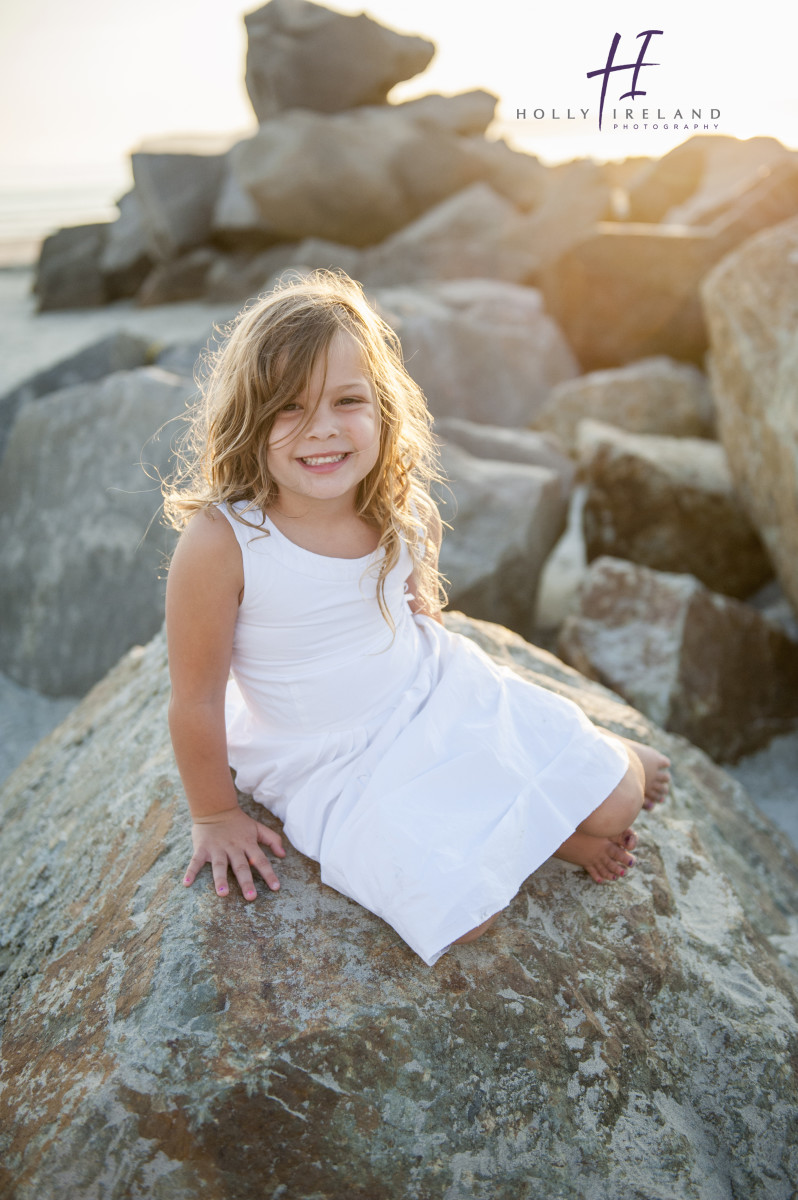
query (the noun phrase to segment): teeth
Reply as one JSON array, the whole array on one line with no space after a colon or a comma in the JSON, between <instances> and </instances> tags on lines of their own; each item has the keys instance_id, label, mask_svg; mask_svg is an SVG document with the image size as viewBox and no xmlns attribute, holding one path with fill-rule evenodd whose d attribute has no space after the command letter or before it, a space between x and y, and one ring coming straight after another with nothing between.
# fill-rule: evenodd
<instances>
[{"instance_id":1,"label":"teeth","mask_svg":"<svg viewBox=\"0 0 798 1200\"><path fill-rule=\"evenodd\" d=\"M346 457L346 453L339 453L341 454L332 455L309 457L304 457L300 460L307 465L320 465L333 463L341 461Z\"/></svg>"}]
</instances>

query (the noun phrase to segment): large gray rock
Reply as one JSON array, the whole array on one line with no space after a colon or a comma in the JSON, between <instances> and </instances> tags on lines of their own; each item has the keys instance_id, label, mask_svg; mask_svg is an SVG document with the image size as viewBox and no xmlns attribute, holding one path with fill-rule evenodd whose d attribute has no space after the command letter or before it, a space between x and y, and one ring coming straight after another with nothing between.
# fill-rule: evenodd
<instances>
[{"instance_id":1,"label":"large gray rock","mask_svg":"<svg viewBox=\"0 0 798 1200\"><path fill-rule=\"evenodd\" d=\"M402 34L388 28L362 12L356 15L342 14L304 0L274 0L244 17L248 37L246 87L260 124L282 110L302 108L330 114L357 106L383 104L392 86L425 70L435 52L434 43L417 36Z\"/></svg>"},{"instance_id":2,"label":"large gray rock","mask_svg":"<svg viewBox=\"0 0 798 1200\"><path fill-rule=\"evenodd\" d=\"M449 483L438 489L443 518L451 528L445 531L440 558L440 569L451 585L447 588L450 605L480 619L496 621L528 637L534 628L538 583L544 563L565 527L568 504L559 473L546 467L477 458L451 442L441 448L441 464Z\"/></svg>"},{"instance_id":3,"label":"large gray rock","mask_svg":"<svg viewBox=\"0 0 798 1200\"><path fill-rule=\"evenodd\" d=\"M537 260L523 245L524 218L512 203L484 182L477 182L441 202L376 245L364 251L360 279L372 286L390 286L423 281L472 277L503 280L520 283L536 270Z\"/></svg>"},{"instance_id":4,"label":"large gray rock","mask_svg":"<svg viewBox=\"0 0 798 1200\"><path fill-rule=\"evenodd\" d=\"M735 783L690 745L661 733L614 697L506 631L451 615L445 621L534 682L577 699L594 719L663 747L673 759L676 788L664 810L641 818L637 867L618 885L598 887L584 874L554 859L534 873L488 935L426 969L382 921L320 884L317 867L290 849L279 868L282 890L246 906L237 894L222 902L212 893L207 869L188 892L180 884L190 845L181 788L167 739L167 659L162 639L129 655L12 777L2 794L5 872L0 908L5 972L0 985L4 1016L1 1187L16 1199L215 1200L398 1198L476 1200L728 1197L763 1200L790 1196L798 1178L795 1089L787 1055L796 1037L796 856Z\"/></svg>"},{"instance_id":5,"label":"large gray rock","mask_svg":"<svg viewBox=\"0 0 798 1200\"><path fill-rule=\"evenodd\" d=\"M157 261L170 258L200 245L208 239L227 160L226 154L169 153L138 152L130 156L141 223L150 257Z\"/></svg>"},{"instance_id":6,"label":"large gray rock","mask_svg":"<svg viewBox=\"0 0 798 1200\"><path fill-rule=\"evenodd\" d=\"M633 433L680 437L711 437L714 432L714 404L706 375L692 364L678 362L664 355L640 360L618 368L592 372L556 385L535 421L536 428L553 432L571 452L576 452L578 423L587 418L603 421Z\"/></svg>"},{"instance_id":7,"label":"large gray rock","mask_svg":"<svg viewBox=\"0 0 798 1200\"><path fill-rule=\"evenodd\" d=\"M63 228L44 239L36 269L33 289L39 312L61 309L94 307L104 304L108 298L106 283L101 267L101 261L109 226L107 222Z\"/></svg>"},{"instance_id":8,"label":"large gray rock","mask_svg":"<svg viewBox=\"0 0 798 1200\"><path fill-rule=\"evenodd\" d=\"M120 331L89 345L28 378L12 390L0 397L0 459L18 410L22 404L78 383L91 382L120 370L130 370L146 364L149 359L152 347L151 340Z\"/></svg>"},{"instance_id":9,"label":"large gray rock","mask_svg":"<svg viewBox=\"0 0 798 1200\"><path fill-rule=\"evenodd\" d=\"M705 281L703 296L711 340L711 375L717 403L719 429L738 493L765 543L784 589L798 613L798 407L795 402L798 374L798 220L793 220L755 237L722 262Z\"/></svg>"},{"instance_id":10,"label":"large gray rock","mask_svg":"<svg viewBox=\"0 0 798 1200\"><path fill-rule=\"evenodd\" d=\"M255 135L241 143L229 165L240 185L254 200L261 217L284 241L313 236L359 246L377 243L453 193L486 176L491 167L483 151L483 139L464 138L405 113L403 106L364 107L327 116L296 108L264 122Z\"/></svg>"},{"instance_id":11,"label":"large gray rock","mask_svg":"<svg viewBox=\"0 0 798 1200\"><path fill-rule=\"evenodd\" d=\"M100 258L100 267L108 300L113 300L132 297L136 292L153 266L153 258L136 190L131 190L117 201L119 217L109 225Z\"/></svg>"},{"instance_id":12,"label":"large gray rock","mask_svg":"<svg viewBox=\"0 0 798 1200\"><path fill-rule=\"evenodd\" d=\"M381 311L399 335L407 369L424 391L434 417L454 416L488 424L516 427L530 424L556 382L575 376L578 367L560 331L544 311L540 295L532 289L490 279L460 279L414 288L380 288L374 293Z\"/></svg>"},{"instance_id":13,"label":"large gray rock","mask_svg":"<svg viewBox=\"0 0 798 1200\"><path fill-rule=\"evenodd\" d=\"M588 561L604 556L625 559L661 571L693 575L712 591L740 598L748 597L772 577L773 569L768 555L735 492L723 446L710 440L631 434L604 423L585 420L579 428L580 474L588 486L583 513L583 530Z\"/></svg>"},{"instance_id":14,"label":"large gray rock","mask_svg":"<svg viewBox=\"0 0 798 1200\"><path fill-rule=\"evenodd\" d=\"M176 425L163 425L183 413L190 384L155 367L119 373L97 383L80 385L24 405L13 428L0 475L0 668L16 682L51 695L80 695L106 671L130 645L151 637L163 618L163 556L174 544L174 535L158 525L160 494L157 472L166 473Z\"/></svg>"},{"instance_id":15,"label":"large gray rock","mask_svg":"<svg viewBox=\"0 0 798 1200\"><path fill-rule=\"evenodd\" d=\"M224 257L208 246L202 246L155 265L141 286L136 297L138 306L151 307L199 299L205 296L211 271Z\"/></svg>"},{"instance_id":16,"label":"large gray rock","mask_svg":"<svg viewBox=\"0 0 798 1200\"><path fill-rule=\"evenodd\" d=\"M441 443L452 443L479 458L518 463L543 467L553 470L560 476L563 495L568 499L574 482L575 466L572 460L564 454L558 440L552 436L517 427L506 427L477 422L455 417L444 417L436 420L434 426L435 435Z\"/></svg>"},{"instance_id":17,"label":"large gray rock","mask_svg":"<svg viewBox=\"0 0 798 1200\"><path fill-rule=\"evenodd\" d=\"M660 572L607 556L592 563L584 581L578 612L567 617L559 633L558 650L562 657L586 675L612 688L661 726L686 737L720 761L733 761L764 746L777 734L798 727L798 645L746 603L710 592L692 576Z\"/></svg>"}]
</instances>

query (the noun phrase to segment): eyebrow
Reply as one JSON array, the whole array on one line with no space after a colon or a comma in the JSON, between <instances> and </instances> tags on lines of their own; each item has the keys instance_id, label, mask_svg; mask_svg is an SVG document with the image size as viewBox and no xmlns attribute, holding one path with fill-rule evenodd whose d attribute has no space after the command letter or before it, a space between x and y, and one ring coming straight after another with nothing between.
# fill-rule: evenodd
<instances>
[{"instance_id":1,"label":"eyebrow","mask_svg":"<svg viewBox=\"0 0 798 1200\"><path fill-rule=\"evenodd\" d=\"M369 382L364 377L362 379L338 385L334 390L338 391L343 390L349 390L361 387L369 388Z\"/></svg>"}]
</instances>

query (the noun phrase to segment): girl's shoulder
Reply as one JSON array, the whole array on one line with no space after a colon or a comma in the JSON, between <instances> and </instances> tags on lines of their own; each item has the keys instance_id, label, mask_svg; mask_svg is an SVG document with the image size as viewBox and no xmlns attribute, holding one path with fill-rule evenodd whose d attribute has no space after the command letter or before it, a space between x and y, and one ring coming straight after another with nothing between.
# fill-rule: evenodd
<instances>
[{"instance_id":1,"label":"girl's shoulder","mask_svg":"<svg viewBox=\"0 0 798 1200\"><path fill-rule=\"evenodd\" d=\"M180 536L172 562L190 563L200 567L206 565L215 569L235 568L241 566L241 552L230 522L216 506L209 506L197 512L189 519Z\"/></svg>"}]
</instances>

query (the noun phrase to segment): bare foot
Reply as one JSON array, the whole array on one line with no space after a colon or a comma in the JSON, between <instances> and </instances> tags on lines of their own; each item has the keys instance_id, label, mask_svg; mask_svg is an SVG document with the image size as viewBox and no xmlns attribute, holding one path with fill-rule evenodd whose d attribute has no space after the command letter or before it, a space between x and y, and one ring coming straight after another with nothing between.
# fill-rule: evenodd
<instances>
[{"instance_id":1,"label":"bare foot","mask_svg":"<svg viewBox=\"0 0 798 1200\"><path fill-rule=\"evenodd\" d=\"M633 846L637 841L636 836L629 828L615 840L604 837L596 837L576 830L559 848L553 856L584 868L595 882L600 883L611 881L623 876L627 869L635 865L635 860L626 847L628 839L633 839Z\"/></svg>"},{"instance_id":2,"label":"bare foot","mask_svg":"<svg viewBox=\"0 0 798 1200\"><path fill-rule=\"evenodd\" d=\"M635 752L641 761L644 770L645 780L644 798L643 809L652 810L656 804L663 803L668 795L671 777L669 769L670 761L667 757L648 745L626 738L619 738Z\"/></svg>"}]
</instances>

